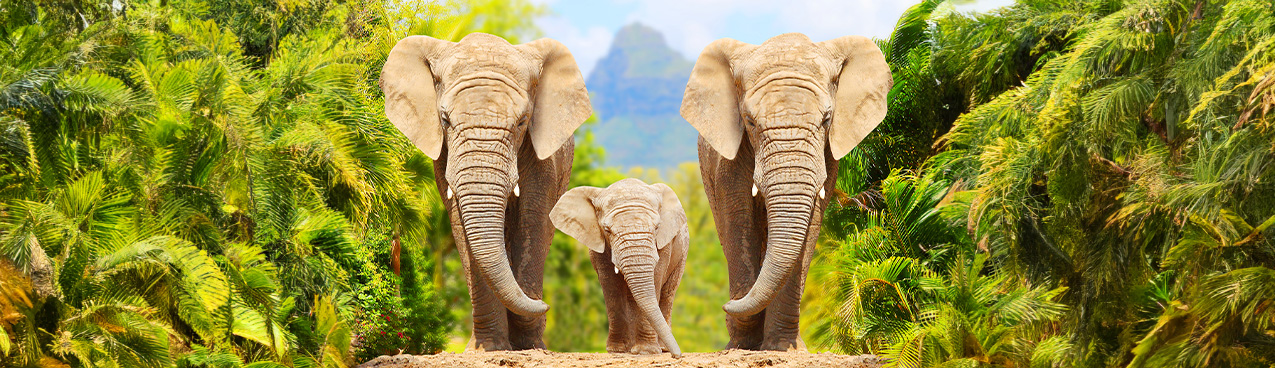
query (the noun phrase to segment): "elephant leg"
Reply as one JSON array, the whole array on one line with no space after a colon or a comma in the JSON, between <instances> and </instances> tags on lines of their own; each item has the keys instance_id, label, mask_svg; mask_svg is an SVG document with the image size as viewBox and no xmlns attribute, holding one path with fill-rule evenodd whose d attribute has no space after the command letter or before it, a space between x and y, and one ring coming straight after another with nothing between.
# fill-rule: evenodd
<instances>
[{"instance_id":1,"label":"elephant leg","mask_svg":"<svg viewBox=\"0 0 1275 368\"><path fill-rule=\"evenodd\" d=\"M807 349L800 336L799 328L801 299L809 266L813 258L821 228L823 216L830 197L817 199L802 251L800 267L794 267L793 273L772 302L766 309L765 336L761 346L761 350L775 350L784 351L793 349L802 350ZM826 158L828 174L828 179L824 184L825 188L836 188L838 161L829 154Z\"/></svg>"},{"instance_id":2,"label":"elephant leg","mask_svg":"<svg viewBox=\"0 0 1275 368\"><path fill-rule=\"evenodd\" d=\"M498 351L513 349L508 336L509 326L506 309L475 268L466 267L467 280L469 285L472 308L473 329L466 351Z\"/></svg>"},{"instance_id":3,"label":"elephant leg","mask_svg":"<svg viewBox=\"0 0 1275 368\"><path fill-rule=\"evenodd\" d=\"M639 313L632 309L628 301L633 298L623 278L614 272L615 267L611 260L611 254L609 249L604 253L589 252L591 260L599 279L603 292L608 322L608 336L606 346L607 351L611 353L628 353L633 345L635 330L634 319Z\"/></svg>"},{"instance_id":4,"label":"elephant leg","mask_svg":"<svg viewBox=\"0 0 1275 368\"><path fill-rule=\"evenodd\" d=\"M754 155L751 145L744 139L735 160L727 160L719 154L701 137L699 141L699 153L702 177L728 268L730 300L744 297L756 281L764 256L766 233L764 205L752 195ZM730 340L725 348L750 349L759 349L763 335L764 312L750 316L741 318L727 315L726 320Z\"/></svg>"},{"instance_id":5,"label":"elephant leg","mask_svg":"<svg viewBox=\"0 0 1275 368\"><path fill-rule=\"evenodd\" d=\"M645 316L637 301L630 292L627 299L628 310L633 312L629 316L632 329L632 345L628 352L634 354L657 354L664 351L662 344L660 344L657 332L655 328Z\"/></svg>"},{"instance_id":6,"label":"elephant leg","mask_svg":"<svg viewBox=\"0 0 1275 368\"><path fill-rule=\"evenodd\" d=\"M680 259L676 254L672 257L665 272L666 277L662 283L662 287L660 293L660 307L666 321L672 327L671 315L672 305L684 271L685 261L685 253L683 250ZM684 232L682 236L686 236Z\"/></svg>"},{"instance_id":7,"label":"elephant leg","mask_svg":"<svg viewBox=\"0 0 1275 368\"><path fill-rule=\"evenodd\" d=\"M535 233L536 227L534 203L520 198L512 198L507 217L509 220L507 230L509 245L508 252L512 270L519 285L531 299L543 300L543 267L547 253L547 246L539 246L544 241L537 241L543 236ZM524 316L506 310L509 323L509 338L513 350L542 349L546 347L542 339L546 321L546 315L534 316ZM516 229L523 229L529 231L520 231Z\"/></svg>"},{"instance_id":8,"label":"elephant leg","mask_svg":"<svg viewBox=\"0 0 1275 368\"><path fill-rule=\"evenodd\" d=\"M549 213L556 202L567 189L575 144L569 141L553 155L543 160L537 160L533 147L529 144L523 144L519 154L519 195L511 198L506 231L512 270L520 286L531 299L543 300L543 288L544 266L554 232ZM508 315L510 330L509 335L513 349L546 349L543 339L547 315L533 316L522 316L509 311Z\"/></svg>"},{"instance_id":9,"label":"elephant leg","mask_svg":"<svg viewBox=\"0 0 1275 368\"><path fill-rule=\"evenodd\" d=\"M508 337L508 323L506 315L507 310L496 296L472 261L467 241L464 236L454 236L464 232L459 213L454 207L454 202L445 200L444 205L449 215L453 237L463 269L470 296L472 325L471 335L466 351L483 350L487 351L502 350L509 350L511 346ZM434 162L435 177L438 188L448 188L449 184L445 178L447 160L445 150L443 156Z\"/></svg>"},{"instance_id":10,"label":"elephant leg","mask_svg":"<svg viewBox=\"0 0 1275 368\"><path fill-rule=\"evenodd\" d=\"M508 336L509 329L506 309L485 280L476 266L472 264L467 242L463 237L455 237L455 241L465 274L471 300L473 327L470 340L465 350L469 351L480 350L484 351L507 350L512 349ZM458 214L454 211L448 211L452 213L453 234L464 234Z\"/></svg>"},{"instance_id":11,"label":"elephant leg","mask_svg":"<svg viewBox=\"0 0 1275 368\"><path fill-rule=\"evenodd\" d=\"M659 294L660 298L659 303L665 321L670 327L674 325L671 319L672 305L684 271L685 259L685 248L672 250L672 256L666 257L669 261L663 273L665 277L661 284L662 286ZM684 240L688 235L684 232L679 235ZM661 343L662 351L666 352L669 350ZM675 243L680 240L674 240ZM674 245L669 246L671 249Z\"/></svg>"},{"instance_id":12,"label":"elephant leg","mask_svg":"<svg viewBox=\"0 0 1275 368\"><path fill-rule=\"evenodd\" d=\"M631 275L619 274L615 277L624 280L626 292L624 302L626 306L630 338L629 348L624 352L641 355L652 354L658 354L664 351L664 346L660 342L657 328L648 317L642 303L633 292L633 285L629 283ZM653 297L657 299L655 304L660 305L664 282L667 278L668 260L667 254L670 249L666 247L657 254L656 264L653 265L651 279L652 284L655 288ZM608 247L607 253L609 258L611 251Z\"/></svg>"},{"instance_id":13,"label":"elephant leg","mask_svg":"<svg viewBox=\"0 0 1275 368\"><path fill-rule=\"evenodd\" d=\"M804 286L807 270L813 254L813 244L808 243L804 248L800 267L795 267L787 282L765 310L765 336L760 347L761 350L769 350L784 351L796 349L805 351L805 344L800 340L799 329L801 296L804 290Z\"/></svg>"}]
</instances>

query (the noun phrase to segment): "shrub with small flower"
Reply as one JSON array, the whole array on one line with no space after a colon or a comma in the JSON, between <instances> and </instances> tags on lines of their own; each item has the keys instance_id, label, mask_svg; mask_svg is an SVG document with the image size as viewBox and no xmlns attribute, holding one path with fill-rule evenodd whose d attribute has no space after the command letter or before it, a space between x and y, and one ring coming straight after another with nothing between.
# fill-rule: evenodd
<instances>
[{"instance_id":1,"label":"shrub with small flower","mask_svg":"<svg viewBox=\"0 0 1275 368\"><path fill-rule=\"evenodd\" d=\"M400 275L395 275L390 268L389 239L369 239L365 256L372 258L368 263L375 265L364 270L355 279L356 290L355 301L357 309L353 330L352 344L356 361L367 361L381 355L410 354L429 354L441 351L446 341L446 334L450 329L451 320L423 270L429 270L429 263L421 252L413 247L403 247Z\"/></svg>"},{"instance_id":2,"label":"shrub with small flower","mask_svg":"<svg viewBox=\"0 0 1275 368\"><path fill-rule=\"evenodd\" d=\"M383 311L377 318L360 321L355 328L358 333L356 340L358 347L356 354L359 361L366 361L381 355L394 355L408 351L413 344L410 337L404 333L407 327L403 318L392 311Z\"/></svg>"}]
</instances>

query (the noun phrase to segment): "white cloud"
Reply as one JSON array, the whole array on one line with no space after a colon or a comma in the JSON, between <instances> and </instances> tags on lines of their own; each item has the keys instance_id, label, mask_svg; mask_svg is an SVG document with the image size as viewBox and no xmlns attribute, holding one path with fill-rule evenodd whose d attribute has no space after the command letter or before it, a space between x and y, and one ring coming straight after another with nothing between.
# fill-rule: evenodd
<instances>
[{"instance_id":1,"label":"white cloud","mask_svg":"<svg viewBox=\"0 0 1275 368\"><path fill-rule=\"evenodd\" d=\"M757 5L766 3L754 0L738 1L706 0L649 0L640 2L641 6L637 11L629 15L629 21L639 21L661 31L671 46L689 57L695 57L703 47L714 40L723 37L727 20L732 14L747 13Z\"/></svg>"},{"instance_id":2,"label":"white cloud","mask_svg":"<svg viewBox=\"0 0 1275 368\"><path fill-rule=\"evenodd\" d=\"M537 24L549 38L553 38L563 43L571 52L583 74L587 77L599 59L605 55L609 48L613 37L613 31L599 26L583 29L558 16L549 16L537 19Z\"/></svg>"},{"instance_id":3,"label":"white cloud","mask_svg":"<svg viewBox=\"0 0 1275 368\"><path fill-rule=\"evenodd\" d=\"M854 1L832 0L822 0L818 1L798 1L792 6L778 8L782 26L805 33L816 42L848 35L859 35L882 38L888 36L899 16L910 4L900 1L880 1L862 0Z\"/></svg>"}]
</instances>

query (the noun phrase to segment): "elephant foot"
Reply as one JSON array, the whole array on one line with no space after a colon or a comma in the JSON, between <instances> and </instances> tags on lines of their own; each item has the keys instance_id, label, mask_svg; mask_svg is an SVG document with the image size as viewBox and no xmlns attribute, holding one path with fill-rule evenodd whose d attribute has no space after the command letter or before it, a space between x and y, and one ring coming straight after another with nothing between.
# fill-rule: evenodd
<instances>
[{"instance_id":1,"label":"elephant foot","mask_svg":"<svg viewBox=\"0 0 1275 368\"><path fill-rule=\"evenodd\" d=\"M629 353L639 355L649 355L660 354L666 351L662 346L655 344L638 344L629 349Z\"/></svg>"},{"instance_id":2,"label":"elephant foot","mask_svg":"<svg viewBox=\"0 0 1275 368\"><path fill-rule=\"evenodd\" d=\"M471 338L465 350L467 352L501 351L505 351L512 350L512 346L507 339L492 339L486 338L482 339L471 337Z\"/></svg>"},{"instance_id":3,"label":"elephant foot","mask_svg":"<svg viewBox=\"0 0 1275 368\"><path fill-rule=\"evenodd\" d=\"M668 351L662 345L655 343L637 343L635 344L620 344L608 345L607 349L607 353L618 354L651 355L664 353Z\"/></svg>"},{"instance_id":4,"label":"elephant foot","mask_svg":"<svg viewBox=\"0 0 1275 368\"><path fill-rule=\"evenodd\" d=\"M758 350L760 345L755 342L751 342L744 340L736 340L732 339L726 345L725 349L729 350L733 349L746 350Z\"/></svg>"},{"instance_id":5,"label":"elephant foot","mask_svg":"<svg viewBox=\"0 0 1275 368\"><path fill-rule=\"evenodd\" d=\"M767 337L760 345L759 350L772 351L798 351L805 352L807 349L803 341L798 337L789 337L771 338Z\"/></svg>"},{"instance_id":6,"label":"elephant foot","mask_svg":"<svg viewBox=\"0 0 1275 368\"><path fill-rule=\"evenodd\" d=\"M509 313L508 316L509 325L508 338L514 350L542 349L546 349L546 345L543 339L543 335L546 324L546 317L542 315L537 317L527 317Z\"/></svg>"},{"instance_id":7,"label":"elephant foot","mask_svg":"<svg viewBox=\"0 0 1275 368\"><path fill-rule=\"evenodd\" d=\"M740 318L728 315L727 320L728 331L730 338L728 343L725 349L758 350L763 341L764 333L763 329L765 313L760 313L755 315Z\"/></svg>"},{"instance_id":8,"label":"elephant foot","mask_svg":"<svg viewBox=\"0 0 1275 368\"><path fill-rule=\"evenodd\" d=\"M522 339L518 339L517 343L513 344L511 350L527 350L538 349L547 350L546 344L544 343L543 339L535 338L526 338Z\"/></svg>"},{"instance_id":9,"label":"elephant foot","mask_svg":"<svg viewBox=\"0 0 1275 368\"><path fill-rule=\"evenodd\" d=\"M728 349L753 350L761 350L762 340L763 340L760 332L752 334L744 334L731 336L731 338L725 348Z\"/></svg>"}]
</instances>

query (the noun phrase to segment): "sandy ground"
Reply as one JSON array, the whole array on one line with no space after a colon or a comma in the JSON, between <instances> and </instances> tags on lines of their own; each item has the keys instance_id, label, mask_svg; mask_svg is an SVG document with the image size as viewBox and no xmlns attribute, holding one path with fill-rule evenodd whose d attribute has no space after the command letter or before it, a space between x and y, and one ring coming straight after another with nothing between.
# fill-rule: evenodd
<instances>
[{"instance_id":1,"label":"sandy ground","mask_svg":"<svg viewBox=\"0 0 1275 368\"><path fill-rule=\"evenodd\" d=\"M828 353L788 352L730 350L708 353L688 353L679 359L674 359L668 354L640 356L623 354L595 353L560 353L541 350L527 351L448 353L422 356L403 355L391 356L382 356L363 364L358 368L441 368L552 367L582 368L589 367L619 368L624 367L686 367L690 368L727 367L747 368L764 367L819 368L824 367L851 368L878 368L882 364L877 357L872 355L852 356Z\"/></svg>"}]
</instances>

